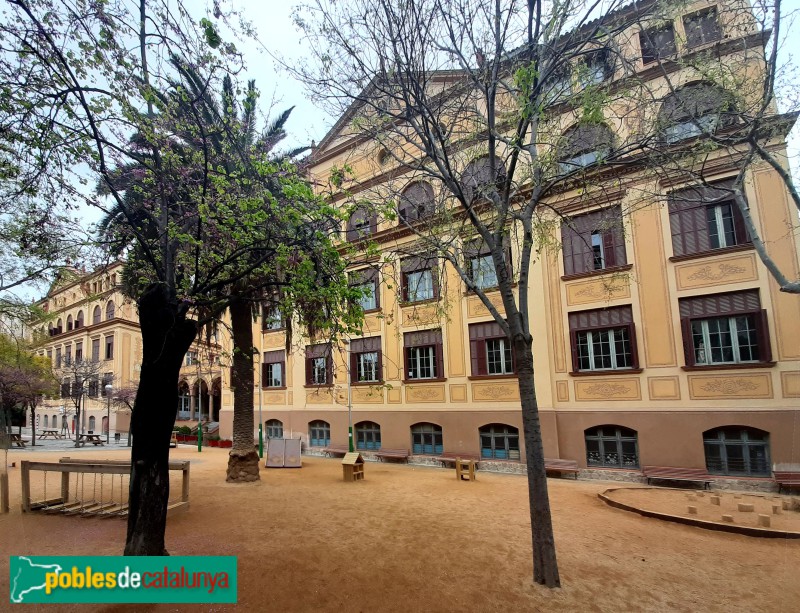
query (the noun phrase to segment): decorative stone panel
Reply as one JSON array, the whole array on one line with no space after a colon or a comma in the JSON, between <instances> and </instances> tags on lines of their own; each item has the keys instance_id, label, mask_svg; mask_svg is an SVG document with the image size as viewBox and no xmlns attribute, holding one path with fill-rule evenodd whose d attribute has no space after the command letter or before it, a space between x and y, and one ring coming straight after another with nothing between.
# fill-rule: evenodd
<instances>
[{"instance_id":1,"label":"decorative stone panel","mask_svg":"<svg viewBox=\"0 0 800 613\"><path fill-rule=\"evenodd\" d=\"M750 398L772 398L771 374L763 374L714 375L692 375L688 376L690 396L693 399L727 399Z\"/></svg>"},{"instance_id":2,"label":"decorative stone panel","mask_svg":"<svg viewBox=\"0 0 800 613\"><path fill-rule=\"evenodd\" d=\"M410 385L406 386L406 402L427 403L441 403L445 402L445 388L444 384L433 384L431 385Z\"/></svg>"},{"instance_id":3,"label":"decorative stone panel","mask_svg":"<svg viewBox=\"0 0 800 613\"><path fill-rule=\"evenodd\" d=\"M756 280L758 276L754 254L747 254L699 263L694 262L675 266L676 286L678 290L685 290L731 283L736 283Z\"/></svg>"},{"instance_id":4,"label":"decorative stone panel","mask_svg":"<svg viewBox=\"0 0 800 613\"><path fill-rule=\"evenodd\" d=\"M467 297L467 317L469 318L486 317L491 315L478 296L471 295ZM504 309L501 296L497 292L491 293L487 296L491 304L495 306L500 314L504 314Z\"/></svg>"},{"instance_id":5,"label":"decorative stone panel","mask_svg":"<svg viewBox=\"0 0 800 613\"><path fill-rule=\"evenodd\" d=\"M518 384L514 381L512 382L502 383L498 382L476 383L472 383L472 397L474 401L495 402L520 401Z\"/></svg>"},{"instance_id":6,"label":"decorative stone panel","mask_svg":"<svg viewBox=\"0 0 800 613\"><path fill-rule=\"evenodd\" d=\"M464 384L450 384L450 398L451 402L467 402L467 386Z\"/></svg>"},{"instance_id":7,"label":"decorative stone panel","mask_svg":"<svg viewBox=\"0 0 800 613\"><path fill-rule=\"evenodd\" d=\"M790 372L781 372L781 384L783 397L788 398L800 398L800 371Z\"/></svg>"},{"instance_id":8,"label":"decorative stone panel","mask_svg":"<svg viewBox=\"0 0 800 613\"><path fill-rule=\"evenodd\" d=\"M607 379L599 379L591 378L584 380L576 380L574 383L576 400L581 401L624 401L641 400L641 392L638 378L625 378L615 377Z\"/></svg>"},{"instance_id":9,"label":"decorative stone panel","mask_svg":"<svg viewBox=\"0 0 800 613\"><path fill-rule=\"evenodd\" d=\"M663 377L648 377L648 386L649 396L651 400L680 400L681 397L679 379L677 376L665 376Z\"/></svg>"},{"instance_id":10,"label":"decorative stone panel","mask_svg":"<svg viewBox=\"0 0 800 613\"><path fill-rule=\"evenodd\" d=\"M605 302L613 300L630 298L630 280L626 272L622 274L566 284L566 296L567 304L571 306L595 302Z\"/></svg>"}]
</instances>

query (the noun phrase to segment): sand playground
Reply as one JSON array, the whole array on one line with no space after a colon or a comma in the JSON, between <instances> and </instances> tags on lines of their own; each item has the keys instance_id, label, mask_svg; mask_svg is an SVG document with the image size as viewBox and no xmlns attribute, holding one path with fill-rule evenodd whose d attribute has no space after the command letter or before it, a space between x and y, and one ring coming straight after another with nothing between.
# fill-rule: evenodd
<instances>
[{"instance_id":1,"label":"sand playground","mask_svg":"<svg viewBox=\"0 0 800 613\"><path fill-rule=\"evenodd\" d=\"M26 611L162 611L361 612L676 611L797 611L800 606L800 539L759 538L671 523L610 507L597 497L605 490L625 484L624 500L668 512L685 513L690 504L705 516L717 515L748 497L726 492L719 507L709 502L710 493L627 489L629 484L550 478L549 485L562 588L554 591L532 585L530 532L526 480L520 476L479 472L475 482L456 481L454 470L367 462L364 482L343 483L341 460L304 456L302 469L261 469L261 481L254 484L225 484L227 450L180 447L171 451L172 459L191 460L190 505L167 520L167 547L173 555L238 555L239 605L27 605ZM20 512L20 460L55 461L69 453L22 450L9 452L11 501L11 514L0 515L0 603L8 603L9 555L119 555L123 550L126 520ZM800 532L800 513L786 510L774 517L773 527ZM79 452L81 458L126 460L128 449L94 449ZM769 511L776 498L769 496L757 503L764 508L735 520L743 523Z\"/></svg>"}]
</instances>

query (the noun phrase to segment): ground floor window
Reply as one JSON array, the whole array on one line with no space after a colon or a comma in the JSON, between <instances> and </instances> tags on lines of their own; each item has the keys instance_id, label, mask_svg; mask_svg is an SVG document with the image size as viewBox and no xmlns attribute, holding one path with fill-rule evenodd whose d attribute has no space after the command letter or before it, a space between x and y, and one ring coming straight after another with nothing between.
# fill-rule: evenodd
<instances>
[{"instance_id":1,"label":"ground floor window","mask_svg":"<svg viewBox=\"0 0 800 613\"><path fill-rule=\"evenodd\" d=\"M90 433L93 433L96 424L96 420L94 416L90 416L92 417L89 417L89 422L88 429Z\"/></svg>"},{"instance_id":2,"label":"ground floor window","mask_svg":"<svg viewBox=\"0 0 800 613\"><path fill-rule=\"evenodd\" d=\"M377 423L371 422L361 422L355 425L356 448L360 450L379 450L381 447L381 436L380 427Z\"/></svg>"},{"instance_id":3,"label":"ground floor window","mask_svg":"<svg viewBox=\"0 0 800 613\"><path fill-rule=\"evenodd\" d=\"M771 468L769 453L769 433L753 428L734 426L726 426L707 431L703 434L706 465L709 473L724 475L743 476L769 476Z\"/></svg>"},{"instance_id":4,"label":"ground floor window","mask_svg":"<svg viewBox=\"0 0 800 613\"><path fill-rule=\"evenodd\" d=\"M518 429L512 426L501 424L491 424L481 427L479 430L481 450L481 457L487 459L520 460L519 434Z\"/></svg>"},{"instance_id":5,"label":"ground floor window","mask_svg":"<svg viewBox=\"0 0 800 613\"><path fill-rule=\"evenodd\" d=\"M266 435L267 439L283 439L283 425L281 421L276 419L270 419L265 423L266 429Z\"/></svg>"},{"instance_id":6,"label":"ground floor window","mask_svg":"<svg viewBox=\"0 0 800 613\"><path fill-rule=\"evenodd\" d=\"M412 452L415 454L424 454L437 455L443 453L443 437L442 428L436 424L428 423L419 423L411 427L412 441Z\"/></svg>"},{"instance_id":7,"label":"ground floor window","mask_svg":"<svg viewBox=\"0 0 800 613\"><path fill-rule=\"evenodd\" d=\"M330 423L320 420L316 420L309 423L309 434L310 446L315 447L327 447L330 443Z\"/></svg>"},{"instance_id":8,"label":"ground floor window","mask_svg":"<svg viewBox=\"0 0 800 613\"><path fill-rule=\"evenodd\" d=\"M585 430L587 462L588 467L596 466L619 468L639 468L637 434L635 430L614 425L606 425Z\"/></svg>"}]
</instances>

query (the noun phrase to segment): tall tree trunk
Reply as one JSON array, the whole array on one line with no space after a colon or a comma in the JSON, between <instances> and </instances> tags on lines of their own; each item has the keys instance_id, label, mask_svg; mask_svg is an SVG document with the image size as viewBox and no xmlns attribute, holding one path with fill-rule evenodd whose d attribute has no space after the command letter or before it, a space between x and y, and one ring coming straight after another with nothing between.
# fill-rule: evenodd
<instances>
[{"instance_id":1,"label":"tall tree trunk","mask_svg":"<svg viewBox=\"0 0 800 613\"><path fill-rule=\"evenodd\" d=\"M260 480L258 454L254 449L254 434L253 395L254 386L253 361L252 307L248 302L235 301L230 307L233 349L232 383L234 396L233 443L229 457L226 481L231 482L244 482Z\"/></svg>"},{"instance_id":2,"label":"tall tree trunk","mask_svg":"<svg viewBox=\"0 0 800 613\"><path fill-rule=\"evenodd\" d=\"M543 445L534 380L534 370L532 348L532 340L521 333L515 334L513 344L517 363L518 381L522 410L523 431L525 444L530 512L531 516L533 560L533 582L552 588L561 586L558 569L545 469Z\"/></svg>"},{"instance_id":3,"label":"tall tree trunk","mask_svg":"<svg viewBox=\"0 0 800 613\"><path fill-rule=\"evenodd\" d=\"M132 446L127 538L124 555L168 555L165 546L166 517L169 495L169 479L168 468L170 439L177 412L179 373L182 361L197 333L196 321L186 319L186 307L171 299L163 285L151 285L143 294L138 303L140 324L143 341L143 357L140 380L131 420L137 435Z\"/></svg>"}]
</instances>

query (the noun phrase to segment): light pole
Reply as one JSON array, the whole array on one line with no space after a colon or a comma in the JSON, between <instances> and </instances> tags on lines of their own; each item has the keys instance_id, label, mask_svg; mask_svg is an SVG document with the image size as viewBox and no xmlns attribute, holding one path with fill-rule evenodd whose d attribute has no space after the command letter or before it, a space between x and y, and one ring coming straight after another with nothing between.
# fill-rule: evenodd
<instances>
[{"instance_id":1,"label":"light pole","mask_svg":"<svg viewBox=\"0 0 800 613\"><path fill-rule=\"evenodd\" d=\"M259 400L258 411L259 423L258 427L259 433L259 458L263 458L263 430L262 407L262 395L263 381L262 379L263 375L261 363L261 352L257 349L253 347L253 355L258 355L258 364L257 368L259 375L259 381L258 392Z\"/></svg>"},{"instance_id":2,"label":"light pole","mask_svg":"<svg viewBox=\"0 0 800 613\"><path fill-rule=\"evenodd\" d=\"M104 389L105 389L107 400L107 411L106 434L107 439L106 444L110 444L110 409L111 395L113 388L112 384L107 384Z\"/></svg>"},{"instance_id":3,"label":"light pole","mask_svg":"<svg viewBox=\"0 0 800 613\"><path fill-rule=\"evenodd\" d=\"M197 387L198 391L197 395L198 409L198 452L202 452L202 404L202 379L200 378L201 372L200 368L199 353L198 356L197 366L198 380Z\"/></svg>"},{"instance_id":4,"label":"light pole","mask_svg":"<svg viewBox=\"0 0 800 613\"><path fill-rule=\"evenodd\" d=\"M348 413L348 434L349 452L355 452L353 433L352 416L352 396L351 375L350 352L350 341L346 339L342 341L345 347L345 369L347 373L347 391Z\"/></svg>"}]
</instances>

